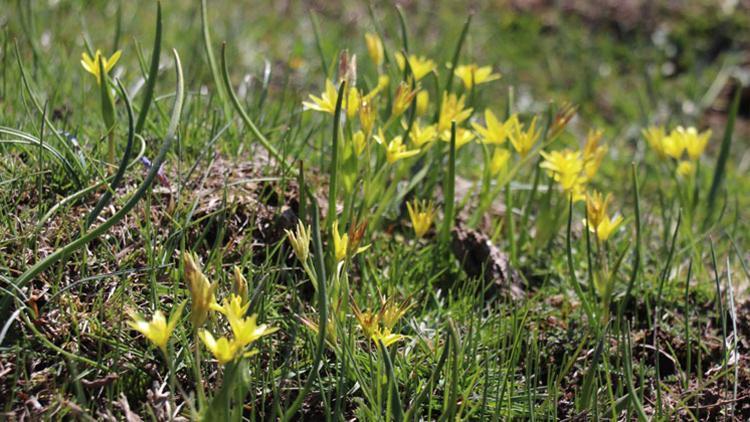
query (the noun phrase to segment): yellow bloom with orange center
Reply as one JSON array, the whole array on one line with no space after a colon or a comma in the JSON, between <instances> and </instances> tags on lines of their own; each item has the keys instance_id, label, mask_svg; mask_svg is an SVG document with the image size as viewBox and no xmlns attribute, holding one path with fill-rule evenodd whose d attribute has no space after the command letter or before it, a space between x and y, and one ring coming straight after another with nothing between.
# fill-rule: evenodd
<instances>
[{"instance_id":1,"label":"yellow bloom with orange center","mask_svg":"<svg viewBox=\"0 0 750 422\"><path fill-rule=\"evenodd\" d=\"M94 57L92 59L87 52L82 53L82 57L81 64L86 71L94 75L98 84L101 84L101 78L102 76L100 70L99 61L101 61L105 73L108 74L118 61L121 55L121 51L119 50L114 53L108 58L102 55L101 50L96 50Z\"/></svg>"},{"instance_id":2,"label":"yellow bloom with orange center","mask_svg":"<svg viewBox=\"0 0 750 422\"><path fill-rule=\"evenodd\" d=\"M501 75L497 73L492 73L492 66L483 66L481 67L476 64L469 64L467 65L460 65L455 70L455 75L461 79L466 89L471 89L473 86L489 82L500 79Z\"/></svg>"},{"instance_id":3,"label":"yellow bloom with orange center","mask_svg":"<svg viewBox=\"0 0 750 422\"><path fill-rule=\"evenodd\" d=\"M411 202L407 202L407 207L414 231L417 238L421 238L425 235L432 225L433 223L436 211L432 202L415 200Z\"/></svg>"}]
</instances>

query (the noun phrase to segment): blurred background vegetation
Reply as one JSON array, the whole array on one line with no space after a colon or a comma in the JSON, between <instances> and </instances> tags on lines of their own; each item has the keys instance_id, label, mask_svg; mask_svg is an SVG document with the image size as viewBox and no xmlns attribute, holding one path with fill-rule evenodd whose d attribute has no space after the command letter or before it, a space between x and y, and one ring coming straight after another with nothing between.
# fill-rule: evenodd
<instances>
[{"instance_id":1,"label":"blurred background vegetation","mask_svg":"<svg viewBox=\"0 0 750 422\"><path fill-rule=\"evenodd\" d=\"M493 1L396 1L406 16L414 52L447 62L466 16L474 16L462 59L492 65L504 75L500 83L487 85L480 100L495 107L505 103L508 87L515 88L516 110L542 112L550 100L569 101L580 106L579 114L586 123L577 130L583 135L589 125L604 128L606 136L615 143L636 143L640 127L656 122L666 124L681 122L713 127L720 135L728 102L736 87L731 76L748 77L750 66L750 0L649 1L501 0ZM376 22L383 30L391 50L401 46L398 18L392 3L335 1L279 1L241 2L213 0L208 3L214 44L226 41L235 83L241 82L240 95L269 74L270 95L278 94L282 87L291 87L291 96L304 97L307 92L319 92L324 82L321 54L331 63L341 49L366 58L363 36ZM54 86L44 86L52 104L65 104L71 128L81 123L74 111L97 98L67 97L68 84L80 86L79 56L86 42L106 52L122 48L124 64L116 72L137 69L136 42L148 49L153 35L154 9L138 2L42 0L17 2L0 15L0 24L5 34L5 53L16 39L24 56L31 56L37 78L61 72L72 76ZM164 4L164 48L177 48L182 54L189 87L195 91L212 84L201 41L199 2L171 1ZM750 108L750 92L746 88L741 100L738 134L746 134ZM3 84L17 84L15 72L3 77ZM313 21L319 25L320 44L315 39ZM750 164L745 160L734 168L745 171ZM7 109L12 103L4 102L6 117L17 118ZM368 60L360 60L360 67L367 70ZM6 53L2 60L13 60Z\"/></svg>"}]
</instances>

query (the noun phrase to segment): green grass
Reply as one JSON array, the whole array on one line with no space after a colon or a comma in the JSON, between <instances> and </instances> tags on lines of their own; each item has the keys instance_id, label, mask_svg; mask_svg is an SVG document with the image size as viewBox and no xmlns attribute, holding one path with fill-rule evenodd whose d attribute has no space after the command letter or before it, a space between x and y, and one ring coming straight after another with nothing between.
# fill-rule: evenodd
<instances>
[{"instance_id":1,"label":"green grass","mask_svg":"<svg viewBox=\"0 0 750 422\"><path fill-rule=\"evenodd\" d=\"M635 24L614 12L517 7L501 2L477 2L470 17L463 2L409 2L398 8L349 2L320 4L310 11L301 3L239 6L228 0L195 2L137 3L121 1L12 2L0 12L0 393L3 419L127 418L130 411L144 419L271 420L372 420L737 419L750 418L746 349L749 229L747 100L725 87L742 63L741 51L750 43L750 13L742 6L726 14L705 1L674 8L658 2ZM341 94L356 86L365 94L377 85L380 72L391 82L374 100L386 144L400 135L408 151L414 148L408 128L439 121L443 89L465 96L473 110L467 122L455 122L418 155L391 162L385 148L370 137L360 154L353 141L360 117L347 114L348 96L339 95L332 113L303 110L302 102L324 90L326 77ZM191 325L194 304L181 255L194 251L219 300L243 290L232 269L246 277L248 313L278 330L251 344L257 354L220 365L198 337L198 327L232 337L225 317L213 311L203 328ZM580 222L591 217L583 201L572 201L543 166L540 151L579 150L590 128L602 129L607 152L585 189L613 194L608 213L624 216L623 224L604 242ZM526 126L536 116L540 137L528 155L521 156L505 141L512 157L498 176L489 173L495 145L459 144L461 131L483 121L486 106L503 120L515 112ZM651 124L712 128L713 134L692 175L676 176L676 160L660 158L640 133ZM187 302L165 354L129 326L129 314L169 313ZM123 56L101 86L79 65L79 54L100 49L107 57L120 48ZM488 64L503 78L468 90L446 62ZM418 116L415 97L401 117L389 116L400 82L430 92L428 113ZM427 236L416 239L405 202L415 200L435 201L437 215ZM383 309L404 312L386 332L401 337L389 345L387 336L368 338L359 319ZM433 58L438 68L417 83L396 66L396 51ZM309 254L302 263L283 230L294 230L298 220L310 229ZM381 34L386 61L378 68L367 55L364 32ZM456 240L458 232L492 242L491 258ZM336 258L334 224L350 238L344 259ZM566 101L577 105L577 117L561 125ZM346 66L357 55L357 74L342 85ZM475 253L473 264L455 251L462 246ZM109 158L108 141L114 141L115 160Z\"/></svg>"}]
</instances>

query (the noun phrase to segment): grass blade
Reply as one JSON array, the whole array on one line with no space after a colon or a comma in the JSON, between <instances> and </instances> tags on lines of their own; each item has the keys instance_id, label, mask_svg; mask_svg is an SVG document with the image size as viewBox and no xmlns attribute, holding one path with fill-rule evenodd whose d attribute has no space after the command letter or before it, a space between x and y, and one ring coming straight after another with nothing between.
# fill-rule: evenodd
<instances>
[{"instance_id":1,"label":"grass blade","mask_svg":"<svg viewBox=\"0 0 750 422\"><path fill-rule=\"evenodd\" d=\"M222 44L222 64L224 85L229 94L236 111L239 113L243 121L251 130L261 144L274 159L286 170L293 172L295 171L294 167L288 163L286 161L283 157L273 146L270 142L260 131L244 109L243 107L231 86L226 59L226 44Z\"/></svg>"},{"instance_id":2,"label":"grass blade","mask_svg":"<svg viewBox=\"0 0 750 422\"><path fill-rule=\"evenodd\" d=\"M331 159L329 171L328 212L326 218L326 230L330 231L334 220L336 217L337 181L338 167L338 138L340 127L341 112L346 84L345 80L341 82L338 91L338 95L335 110L333 124L332 144Z\"/></svg>"},{"instance_id":3,"label":"grass blade","mask_svg":"<svg viewBox=\"0 0 750 422\"><path fill-rule=\"evenodd\" d=\"M157 1L157 11L155 35L148 77L145 88L142 104L135 127L135 133L141 133L145 124L148 111L152 103L156 81L158 75L160 58L162 34L162 14L160 1Z\"/></svg>"}]
</instances>

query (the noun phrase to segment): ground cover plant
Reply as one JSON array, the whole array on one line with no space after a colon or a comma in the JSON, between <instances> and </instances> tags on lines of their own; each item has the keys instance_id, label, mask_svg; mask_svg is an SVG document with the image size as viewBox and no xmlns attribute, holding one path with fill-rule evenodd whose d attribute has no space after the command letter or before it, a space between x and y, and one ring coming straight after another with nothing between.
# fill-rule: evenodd
<instances>
[{"instance_id":1,"label":"ground cover plant","mask_svg":"<svg viewBox=\"0 0 750 422\"><path fill-rule=\"evenodd\" d=\"M0 399L3 419L171 420L750 420L748 257L750 73L750 11L744 2L537 2L515 1L365 3L361 2L272 2L250 6L221 0L155 2L10 1L0 12Z\"/></svg>"}]
</instances>

